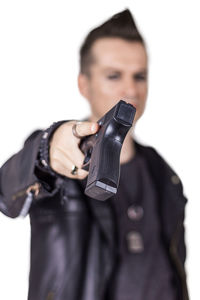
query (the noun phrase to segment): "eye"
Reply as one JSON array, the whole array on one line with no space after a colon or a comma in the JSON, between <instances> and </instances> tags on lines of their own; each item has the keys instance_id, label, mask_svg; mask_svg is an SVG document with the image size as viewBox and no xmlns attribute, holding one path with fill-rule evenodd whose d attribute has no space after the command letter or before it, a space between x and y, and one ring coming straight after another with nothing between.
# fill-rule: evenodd
<instances>
[{"instance_id":1,"label":"eye","mask_svg":"<svg viewBox=\"0 0 200 300\"><path fill-rule=\"evenodd\" d=\"M110 80L115 80L120 78L120 74L116 73L111 74L107 75L107 78Z\"/></svg>"},{"instance_id":2,"label":"eye","mask_svg":"<svg viewBox=\"0 0 200 300\"><path fill-rule=\"evenodd\" d=\"M143 73L139 73L135 75L134 74L134 79L137 81L146 81L147 79L147 75Z\"/></svg>"}]
</instances>

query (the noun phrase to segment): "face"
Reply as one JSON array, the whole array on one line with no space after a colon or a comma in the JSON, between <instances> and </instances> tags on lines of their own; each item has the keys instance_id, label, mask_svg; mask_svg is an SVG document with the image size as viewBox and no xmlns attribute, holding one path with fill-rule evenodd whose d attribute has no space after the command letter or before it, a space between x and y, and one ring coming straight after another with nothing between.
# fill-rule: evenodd
<instances>
[{"instance_id":1,"label":"face","mask_svg":"<svg viewBox=\"0 0 200 300\"><path fill-rule=\"evenodd\" d=\"M140 118L144 111L147 95L147 55L144 46L138 42L131 42L118 38L102 38L95 42L92 48L92 54L94 58L94 62L90 68L90 77L82 74L79 75L79 87L80 91L85 98L87 98L90 104L92 113L91 120L96 121L99 119L121 99L135 106L136 110L135 122Z\"/></svg>"}]
</instances>

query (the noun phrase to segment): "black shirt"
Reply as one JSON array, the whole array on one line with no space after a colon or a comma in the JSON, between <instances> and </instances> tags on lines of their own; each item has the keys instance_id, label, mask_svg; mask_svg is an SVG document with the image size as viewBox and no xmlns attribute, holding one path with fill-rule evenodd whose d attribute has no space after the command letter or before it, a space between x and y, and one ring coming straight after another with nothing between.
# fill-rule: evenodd
<instances>
[{"instance_id":1,"label":"black shirt","mask_svg":"<svg viewBox=\"0 0 200 300\"><path fill-rule=\"evenodd\" d=\"M138 152L132 160L125 164L121 165L120 181L118 191L112 202L116 216L118 231L119 264L115 274L114 283L114 291L113 300L176 300L176 294L173 285L173 276L168 257L161 238L159 213L158 210L156 189L151 177L144 157L142 157Z\"/></svg>"}]
</instances>

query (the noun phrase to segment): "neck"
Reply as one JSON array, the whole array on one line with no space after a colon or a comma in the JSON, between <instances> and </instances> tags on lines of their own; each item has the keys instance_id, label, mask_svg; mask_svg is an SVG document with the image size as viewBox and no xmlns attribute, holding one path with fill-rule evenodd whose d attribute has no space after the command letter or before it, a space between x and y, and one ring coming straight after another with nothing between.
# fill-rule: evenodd
<instances>
[{"instance_id":1,"label":"neck","mask_svg":"<svg viewBox=\"0 0 200 300\"><path fill-rule=\"evenodd\" d=\"M120 158L120 164L126 163L127 162L131 160L135 155L135 145L133 141L133 139L130 132L129 132L126 137L122 146Z\"/></svg>"}]
</instances>

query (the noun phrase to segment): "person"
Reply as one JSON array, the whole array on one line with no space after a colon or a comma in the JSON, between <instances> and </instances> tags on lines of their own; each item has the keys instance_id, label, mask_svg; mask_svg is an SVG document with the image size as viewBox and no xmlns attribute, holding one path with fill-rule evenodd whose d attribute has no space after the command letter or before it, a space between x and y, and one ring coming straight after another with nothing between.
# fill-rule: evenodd
<instances>
[{"instance_id":1,"label":"person","mask_svg":"<svg viewBox=\"0 0 200 300\"><path fill-rule=\"evenodd\" d=\"M26 141L23 149L8 160L2 167L0 173L0 210L6 215L13 218L29 213L31 225L31 253L28 300L103 300L107 299L120 300L151 300L160 299L165 300L188 299L186 276L184 264L186 255L184 236L184 213L186 200L180 178L152 147L143 146L136 141L132 134L136 123L144 113L148 89L148 61L146 45L135 23L130 11L127 9L111 17L111 18L88 34L80 50L80 72L78 76L79 92L90 102L91 112L89 119L79 122L72 120L56 122L47 129L35 131ZM105 201L96 200L86 196L84 192L88 172L82 169L84 156L79 147L82 137L97 133L99 129L97 122L105 113L122 99L136 107L136 114L132 129L127 135L123 144L120 158L121 172L118 193Z\"/></svg>"}]
</instances>

